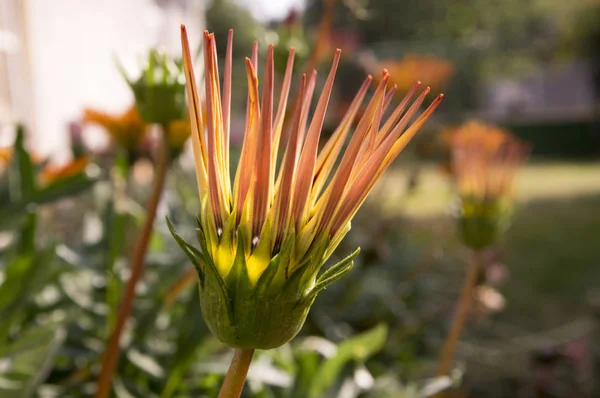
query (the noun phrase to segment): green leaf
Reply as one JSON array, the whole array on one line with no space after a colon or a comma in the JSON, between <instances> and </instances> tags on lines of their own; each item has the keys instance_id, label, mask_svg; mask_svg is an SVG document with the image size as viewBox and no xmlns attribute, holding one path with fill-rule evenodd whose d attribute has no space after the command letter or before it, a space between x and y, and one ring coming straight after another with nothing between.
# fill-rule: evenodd
<instances>
[{"instance_id":1,"label":"green leaf","mask_svg":"<svg viewBox=\"0 0 600 398\"><path fill-rule=\"evenodd\" d=\"M366 332L346 340L339 345L336 354L332 357L325 360L321 365L312 382L310 390L310 397L321 397L325 395L326 390L331 388L346 364L350 362L363 363L376 353L383 349L387 339L388 326L382 323L372 329Z\"/></svg>"},{"instance_id":2,"label":"green leaf","mask_svg":"<svg viewBox=\"0 0 600 398\"><path fill-rule=\"evenodd\" d=\"M172 356L172 362L168 372L169 375L164 388L161 394L161 398L167 398L173 396L178 388L184 383L185 374L196 361L199 355L204 356L209 355L215 350L220 348L218 344L215 344L202 318L200 309L198 305L197 298L194 296L188 299L185 307L185 311L181 317L179 324L174 325L178 330L176 342L176 348L175 352Z\"/></svg>"},{"instance_id":3,"label":"green leaf","mask_svg":"<svg viewBox=\"0 0 600 398\"><path fill-rule=\"evenodd\" d=\"M99 179L90 177L84 172L82 172L77 174L56 180L42 189L38 190L35 194L31 196L31 201L41 205L64 197L76 195L85 191L92 187Z\"/></svg>"},{"instance_id":4,"label":"green leaf","mask_svg":"<svg viewBox=\"0 0 600 398\"><path fill-rule=\"evenodd\" d=\"M31 328L21 333L19 339L7 345L0 346L0 358L4 359L8 369L3 369L4 384L12 384L14 388L0 388L0 397L5 398L25 398L33 396L38 385L44 381L52 368L55 356L65 336L64 330L54 325L50 325L43 328L39 327Z\"/></svg>"},{"instance_id":5,"label":"green leaf","mask_svg":"<svg viewBox=\"0 0 600 398\"><path fill-rule=\"evenodd\" d=\"M24 144L25 136L24 127L20 124L17 129L17 133L14 146L14 155L13 164L11 168L9 177L10 181L10 191L12 202L26 201L32 196L35 191L35 171L29 154L26 149Z\"/></svg>"},{"instance_id":6,"label":"green leaf","mask_svg":"<svg viewBox=\"0 0 600 398\"><path fill-rule=\"evenodd\" d=\"M26 216L21 229L19 238L18 247L18 253L22 255L26 255L35 251L35 233L37 221L37 217L35 213L31 212L26 214Z\"/></svg>"}]
</instances>

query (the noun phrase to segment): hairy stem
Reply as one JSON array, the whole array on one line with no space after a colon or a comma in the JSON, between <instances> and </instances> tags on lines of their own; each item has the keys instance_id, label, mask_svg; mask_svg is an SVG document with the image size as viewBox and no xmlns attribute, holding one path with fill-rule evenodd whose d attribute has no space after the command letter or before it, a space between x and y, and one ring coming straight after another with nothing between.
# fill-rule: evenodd
<instances>
[{"instance_id":1,"label":"hairy stem","mask_svg":"<svg viewBox=\"0 0 600 398\"><path fill-rule=\"evenodd\" d=\"M162 132L162 139L160 145L160 151L156 166L152 190L146 206L146 215L144 223L139 232L133 249L130 266L131 273L122 295L120 306L113 331L108 342L107 347L102 359L102 369L97 384L96 398L105 398L109 396L112 377L120 356L120 338L127 320L131 312L135 295L135 289L138 282L143 273L145 258L153 228L154 221L162 193L170 160L170 151L167 139L167 128L163 125Z\"/></svg>"},{"instance_id":2,"label":"hairy stem","mask_svg":"<svg viewBox=\"0 0 600 398\"><path fill-rule=\"evenodd\" d=\"M239 398L243 388L254 351L253 349L236 349L234 355L223 384L219 393L218 398Z\"/></svg>"}]
</instances>

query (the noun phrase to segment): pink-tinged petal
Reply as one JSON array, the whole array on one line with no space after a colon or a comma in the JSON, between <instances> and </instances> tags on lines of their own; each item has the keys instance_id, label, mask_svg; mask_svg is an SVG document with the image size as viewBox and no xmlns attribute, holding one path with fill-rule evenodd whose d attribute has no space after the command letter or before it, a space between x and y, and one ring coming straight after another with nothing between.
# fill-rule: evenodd
<instances>
[{"instance_id":1,"label":"pink-tinged petal","mask_svg":"<svg viewBox=\"0 0 600 398\"><path fill-rule=\"evenodd\" d=\"M309 197L310 191L312 185L319 140L325 115L332 89L335 76L341 53L341 50L337 49L330 72L320 97L308 131L307 136L301 154L297 173L292 214L296 224L296 230L300 231L308 212L306 204Z\"/></svg>"},{"instance_id":2,"label":"pink-tinged petal","mask_svg":"<svg viewBox=\"0 0 600 398\"><path fill-rule=\"evenodd\" d=\"M331 236L335 236L338 230L348 223L371 191L376 182L397 156L406 146L441 102L443 95L439 95L423 113L406 131L394 144L390 150L386 151L387 148L382 145L378 147L363 169L358 173L346 195L340 200L340 204L333 218L329 232Z\"/></svg>"},{"instance_id":3,"label":"pink-tinged petal","mask_svg":"<svg viewBox=\"0 0 600 398\"><path fill-rule=\"evenodd\" d=\"M252 52L251 59L246 58L246 67L248 83L248 90L246 114L246 122L242 147L240 158L236 172L234 184L234 208L236 209L237 225L239 223L243 207L244 207L253 172L253 167L249 168L247 166L255 159L255 151L256 141L253 137L253 126L257 121L260 116L260 106L258 102L258 84L257 73L258 47L258 42L254 41L252 48ZM250 96L251 92L255 92L257 99L253 101Z\"/></svg>"},{"instance_id":4,"label":"pink-tinged petal","mask_svg":"<svg viewBox=\"0 0 600 398\"><path fill-rule=\"evenodd\" d=\"M318 155L315 169L315 173L310 204L314 204L317 198L330 175L331 171L344 144L365 96L372 81L372 76L369 75L365 80L355 96L339 125Z\"/></svg>"},{"instance_id":5,"label":"pink-tinged petal","mask_svg":"<svg viewBox=\"0 0 600 398\"><path fill-rule=\"evenodd\" d=\"M233 35L233 30L229 29L228 39L225 62L223 86L222 108L223 118L223 147L224 163L226 176L229 176L229 156L230 134L231 95L232 75L232 57Z\"/></svg>"},{"instance_id":6,"label":"pink-tinged petal","mask_svg":"<svg viewBox=\"0 0 600 398\"><path fill-rule=\"evenodd\" d=\"M274 48L271 44L268 49L264 79L261 112L261 129L258 138L255 165L256 163L256 186L253 204L253 238L260 237L260 233L271 201L272 189L272 178L273 170L271 159L272 144L273 100L274 68Z\"/></svg>"},{"instance_id":7,"label":"pink-tinged petal","mask_svg":"<svg viewBox=\"0 0 600 398\"><path fill-rule=\"evenodd\" d=\"M211 207L214 214L217 227L218 230L223 227L224 218L227 211L223 191L223 186L221 176L221 171L218 157L221 129L220 101L217 78L215 69L217 64L214 61L214 36L205 31L204 38L205 74L208 127L208 138L207 142L208 156L208 177L210 200Z\"/></svg>"},{"instance_id":8,"label":"pink-tinged petal","mask_svg":"<svg viewBox=\"0 0 600 398\"><path fill-rule=\"evenodd\" d=\"M212 38L210 42L210 45L212 49L212 56L211 61L213 68L213 84L214 84L217 101L214 102L219 105L216 108L216 122L217 134L215 135L216 141L216 151L220 174L222 188L224 197L223 198L226 207L229 211L231 203L231 187L229 165L226 161L225 146L225 136L221 98L221 91L219 74L218 57L214 34L211 34Z\"/></svg>"},{"instance_id":9,"label":"pink-tinged petal","mask_svg":"<svg viewBox=\"0 0 600 398\"><path fill-rule=\"evenodd\" d=\"M385 93L385 87L389 78L388 71L384 70L381 80L374 94L349 143L331 183L317 205L319 209L320 214L316 215L321 219L316 232L322 231L329 222L344 192L352 171L355 166L358 155L366 137L380 103L383 101Z\"/></svg>"},{"instance_id":10,"label":"pink-tinged petal","mask_svg":"<svg viewBox=\"0 0 600 398\"><path fill-rule=\"evenodd\" d=\"M383 109L383 113L385 113L391 102L397 90L397 84L393 84L392 88L387 92L385 97Z\"/></svg>"},{"instance_id":11,"label":"pink-tinged petal","mask_svg":"<svg viewBox=\"0 0 600 398\"><path fill-rule=\"evenodd\" d=\"M276 164L282 131L285 117L293 70L295 49L294 48L290 48L288 59L283 81L281 92L279 99L278 108L273 127L273 140L272 161L272 165Z\"/></svg>"},{"instance_id":12,"label":"pink-tinged petal","mask_svg":"<svg viewBox=\"0 0 600 398\"><path fill-rule=\"evenodd\" d=\"M251 58L250 57L256 76L258 76L258 41L254 41L256 42L253 42Z\"/></svg>"},{"instance_id":13,"label":"pink-tinged petal","mask_svg":"<svg viewBox=\"0 0 600 398\"><path fill-rule=\"evenodd\" d=\"M407 106L421 84L418 80L412 87L395 109L390 116L386 121L378 134L376 146L380 144L392 130L395 125L402 115Z\"/></svg>"},{"instance_id":14,"label":"pink-tinged petal","mask_svg":"<svg viewBox=\"0 0 600 398\"><path fill-rule=\"evenodd\" d=\"M203 197L206 189L208 188L207 163L207 152L204 134L204 122L202 118L202 108L198 93L193 66L186 29L184 25L181 25L181 36L183 57L184 71L186 78L186 87L189 105L188 107L191 127L192 127L192 143L196 173L197 182L200 196Z\"/></svg>"},{"instance_id":15,"label":"pink-tinged petal","mask_svg":"<svg viewBox=\"0 0 600 398\"><path fill-rule=\"evenodd\" d=\"M239 224L240 218L244 212L247 197L252 185L252 180L254 169L254 163L256 158L257 140L259 133L260 110L258 88L258 81L252 61L246 57L246 66L248 86L248 101L245 134L240 159L236 175L234 205L236 215L238 218L237 223Z\"/></svg>"},{"instance_id":16,"label":"pink-tinged petal","mask_svg":"<svg viewBox=\"0 0 600 398\"><path fill-rule=\"evenodd\" d=\"M316 78L317 74L316 70L313 70L307 84L303 95L299 92L296 93L296 97L293 103L303 103L300 120L300 125L298 133L298 144L296 148L297 154L295 155L299 158L302 147L302 143L305 137L308 115L316 82ZM281 180L281 170L276 179L274 190L278 190ZM289 145L289 136L288 141L287 145Z\"/></svg>"},{"instance_id":17,"label":"pink-tinged petal","mask_svg":"<svg viewBox=\"0 0 600 398\"><path fill-rule=\"evenodd\" d=\"M301 141L303 141L305 137L308 118L316 84L317 75L317 71L313 70L310 77L308 81L305 95L304 104L302 111L300 127L299 133L301 137ZM300 156L301 146L297 148L298 152L298 156Z\"/></svg>"},{"instance_id":18,"label":"pink-tinged petal","mask_svg":"<svg viewBox=\"0 0 600 398\"><path fill-rule=\"evenodd\" d=\"M388 151L393 147L394 143L403 132L414 116L430 91L430 89L428 86L417 98L410 107L407 111L398 122L384 138L380 145L377 147L384 147L383 151Z\"/></svg>"},{"instance_id":19,"label":"pink-tinged petal","mask_svg":"<svg viewBox=\"0 0 600 398\"><path fill-rule=\"evenodd\" d=\"M299 89L299 98L304 100L297 102L293 117L293 123L284 158L281 173L281 178L277 193L275 196L274 221L275 240L273 246L273 253L278 252L285 233L290 223L290 215L294 184L294 177L297 165L298 152L297 149L301 144L300 128L301 118L301 114L305 98L306 82L306 75L303 75Z\"/></svg>"},{"instance_id":20,"label":"pink-tinged petal","mask_svg":"<svg viewBox=\"0 0 600 398\"><path fill-rule=\"evenodd\" d=\"M359 167L358 166L362 165L375 149L377 136L379 129L384 110L384 105L386 97L385 90L385 86L382 100L378 104L376 109L370 126L366 137L362 145L354 163L357 167L353 167L352 173L350 175L350 181L356 172Z\"/></svg>"}]
</instances>

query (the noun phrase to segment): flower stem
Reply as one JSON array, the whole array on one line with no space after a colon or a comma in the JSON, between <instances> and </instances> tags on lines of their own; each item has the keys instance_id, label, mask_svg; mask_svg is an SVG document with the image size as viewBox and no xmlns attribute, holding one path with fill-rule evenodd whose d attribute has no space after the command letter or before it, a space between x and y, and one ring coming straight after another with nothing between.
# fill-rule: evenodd
<instances>
[{"instance_id":1,"label":"flower stem","mask_svg":"<svg viewBox=\"0 0 600 398\"><path fill-rule=\"evenodd\" d=\"M218 398L239 398L243 388L254 351L253 349L236 349L234 355L223 384L219 393Z\"/></svg>"},{"instance_id":2,"label":"flower stem","mask_svg":"<svg viewBox=\"0 0 600 398\"><path fill-rule=\"evenodd\" d=\"M96 398L105 398L109 396L112 377L120 355L120 338L126 322L131 312L135 295L135 288L143 272L146 253L152 232L153 226L164 185L169 164L170 151L167 139L167 129L163 125L162 132L162 139L160 145L160 151L156 166L152 190L146 206L146 215L144 223L139 232L132 253L130 269L131 273L121 299L121 303L113 331L108 342L107 347L102 359L102 369L97 384Z\"/></svg>"},{"instance_id":3,"label":"flower stem","mask_svg":"<svg viewBox=\"0 0 600 398\"><path fill-rule=\"evenodd\" d=\"M474 252L460 295L457 307L451 327L444 344L437 372L437 376L446 376L450 373L457 344L459 340L466 321L467 316L471 307L473 300L473 293L478 279L480 266L480 256L478 252Z\"/></svg>"}]
</instances>

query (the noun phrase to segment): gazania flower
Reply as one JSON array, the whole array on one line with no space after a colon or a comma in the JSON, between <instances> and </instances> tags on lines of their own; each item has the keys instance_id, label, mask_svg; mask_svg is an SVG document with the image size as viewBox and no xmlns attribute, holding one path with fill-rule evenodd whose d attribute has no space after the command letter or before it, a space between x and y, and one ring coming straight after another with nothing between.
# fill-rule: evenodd
<instances>
[{"instance_id":1,"label":"gazania flower","mask_svg":"<svg viewBox=\"0 0 600 398\"><path fill-rule=\"evenodd\" d=\"M458 128L447 132L446 139L450 147L452 159L452 171L460 196L471 196L481 198L496 198L505 196L511 193L514 178L519 167L527 155L527 148L522 142L506 131L494 126L475 121L471 121Z\"/></svg>"},{"instance_id":2,"label":"gazania flower","mask_svg":"<svg viewBox=\"0 0 600 398\"><path fill-rule=\"evenodd\" d=\"M146 123L140 117L135 107L132 106L122 114L118 115L113 115L100 111L92 109L84 109L83 122L90 124L96 124L104 128L112 140L120 147L128 151L134 151L142 141L146 132Z\"/></svg>"},{"instance_id":3,"label":"gazania flower","mask_svg":"<svg viewBox=\"0 0 600 398\"><path fill-rule=\"evenodd\" d=\"M506 227L511 207L511 195L513 182L519 167L527 156L528 147L509 133L497 127L472 121L456 129L446 132L445 137L451 151L451 172L461 200L460 218L465 242L472 248L480 249L494 243Z\"/></svg>"},{"instance_id":4,"label":"gazania flower","mask_svg":"<svg viewBox=\"0 0 600 398\"><path fill-rule=\"evenodd\" d=\"M230 180L229 140L231 120L232 31L229 36L222 87L220 83L215 40L212 34L204 33L204 55L207 120L202 119L198 92L186 32L182 26L182 41L197 179L201 205L198 233L201 251L186 243L172 230L175 238L196 265L200 281L201 306L206 322L219 339L233 347L266 349L280 346L293 338L300 329L316 294L349 271L358 251L320 274L321 267L350 229L350 221L379 178L439 105L443 95L438 96L420 116L413 119L429 91L428 87L417 94L420 84L416 83L386 120L383 116L391 102L393 91L386 90L390 77L384 69L381 79L356 127L353 122L366 94L372 79L367 77L342 121L319 153L320 136L340 56L340 50L336 51L331 69L319 95L314 114L309 118L309 110L316 84L316 72L301 78L297 90L297 106L288 113L287 107L295 50L290 50L282 86L276 106L274 96L274 47L268 47L261 96L259 90L256 44L251 59L246 59L246 76L248 87L245 135L235 178ZM291 118L281 154L279 149L285 117ZM345 141L349 141L343 154Z\"/></svg>"}]
</instances>

